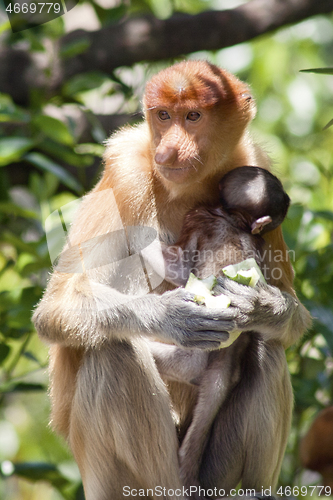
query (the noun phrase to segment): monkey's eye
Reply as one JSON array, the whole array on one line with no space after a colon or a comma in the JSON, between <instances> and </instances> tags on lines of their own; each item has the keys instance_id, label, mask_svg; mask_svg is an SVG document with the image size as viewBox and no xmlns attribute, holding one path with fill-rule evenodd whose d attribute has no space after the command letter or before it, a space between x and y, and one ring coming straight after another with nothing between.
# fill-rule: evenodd
<instances>
[{"instance_id":1,"label":"monkey's eye","mask_svg":"<svg viewBox=\"0 0 333 500\"><path fill-rule=\"evenodd\" d=\"M199 120L201 116L200 112L192 111L190 112L189 112L186 118L186 119L191 121L194 122Z\"/></svg>"},{"instance_id":2,"label":"monkey's eye","mask_svg":"<svg viewBox=\"0 0 333 500\"><path fill-rule=\"evenodd\" d=\"M159 119L163 121L170 119L170 114L169 116L168 112L161 110L163 111L159 111L158 114Z\"/></svg>"}]
</instances>

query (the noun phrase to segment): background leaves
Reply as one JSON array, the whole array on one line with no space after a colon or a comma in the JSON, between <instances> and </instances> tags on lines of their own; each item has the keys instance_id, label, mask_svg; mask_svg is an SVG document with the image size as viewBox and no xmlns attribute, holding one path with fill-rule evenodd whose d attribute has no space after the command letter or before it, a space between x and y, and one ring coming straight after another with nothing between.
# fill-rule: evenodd
<instances>
[{"instance_id":1,"label":"background leaves","mask_svg":"<svg viewBox=\"0 0 333 500\"><path fill-rule=\"evenodd\" d=\"M78 198L95 183L99 175L104 141L113 130L128 121L135 122L141 118L140 104L146 79L173 60L118 68L111 73L86 72L64 80L56 95L41 91L32 92L24 106L7 94L0 94L0 401L0 456L1 468L0 497L6 500L78 500L83 498L79 474L66 445L48 428L49 406L47 393L47 348L38 340L30 320L32 311L42 294L51 264L44 231L44 221L54 210ZM279 484L290 486L303 484L309 478L300 467L298 455L299 441L318 411L333 402L333 196L333 143L332 136L333 96L333 18L328 16L319 16L252 41L212 53L203 52L192 54L190 58L205 58L230 70L249 83L257 101L258 111L251 130L255 138L272 157L274 171L282 180L293 202L283 229L295 270L297 293L314 317L313 326L300 342L286 351L295 393L295 406L293 426ZM136 0L131 2L119 2L112 9L94 1L81 2L72 12L77 20L81 8L90 9L81 19L104 26L117 22L124 15L148 13L164 19L176 11L195 13L214 7L230 7L230 2L174 0ZM39 27L12 35L5 21L0 28L0 42L8 47L25 46L34 57L49 54L52 47L68 28L66 16ZM83 38L63 46L61 57L67 60L86 51L88 41ZM55 64L51 57L45 67L45 77L50 81L54 78Z\"/></svg>"}]
</instances>

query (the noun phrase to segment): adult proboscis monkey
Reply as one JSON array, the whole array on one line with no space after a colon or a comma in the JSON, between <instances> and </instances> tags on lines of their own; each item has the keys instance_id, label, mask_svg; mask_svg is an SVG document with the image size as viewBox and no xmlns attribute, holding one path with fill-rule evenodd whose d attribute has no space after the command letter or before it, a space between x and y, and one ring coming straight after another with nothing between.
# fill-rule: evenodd
<instances>
[{"instance_id":1,"label":"adult proboscis monkey","mask_svg":"<svg viewBox=\"0 0 333 500\"><path fill-rule=\"evenodd\" d=\"M146 338L189 348L213 350L236 328L246 332L256 331L255 349L260 353L260 366L255 367L248 384L257 387L255 391L245 392L242 414L232 421L227 413L224 423L214 427L206 445L199 475L202 487L231 489L242 479L243 488L275 487L286 440L292 403L291 387L283 349L298 339L309 322L309 315L297 299L292 286L293 275L280 227L265 235L265 263L270 269L268 285L253 290L220 278L219 285L231 299L230 308L212 311L193 302L193 295L164 281L160 285L149 265L144 266L145 231L139 232L137 228L153 228L163 244L172 245L179 237L185 214L199 203L215 204L219 198L219 180L230 170L245 165L255 165L269 169L269 161L261 149L251 141L247 128L255 113L255 103L247 86L229 73L205 61L190 61L177 64L160 72L148 82L144 98L145 122L137 126L124 128L109 140L104 158L105 168L101 179L89 195L84 198L69 234L68 241L33 317L39 336L51 344L51 389L53 426L67 438L80 469L87 500L123 500L124 492L150 489L147 498L158 498L156 487L164 487L164 499L180 498L174 491L182 487L177 453L179 445L169 399L178 418L179 440L183 438L191 421L197 393L191 386L175 382L166 387L157 369ZM276 346L274 359L270 358L268 348L273 342ZM246 457L241 470L237 462L239 453ZM256 385L256 372L261 371L263 383Z\"/></svg>"}]
</instances>

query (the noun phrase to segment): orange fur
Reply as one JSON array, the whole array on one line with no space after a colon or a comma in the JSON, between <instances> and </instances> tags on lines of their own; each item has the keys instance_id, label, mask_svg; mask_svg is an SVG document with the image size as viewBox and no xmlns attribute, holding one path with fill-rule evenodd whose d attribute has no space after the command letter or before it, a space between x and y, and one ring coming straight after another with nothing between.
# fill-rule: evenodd
<instances>
[{"instance_id":1,"label":"orange fur","mask_svg":"<svg viewBox=\"0 0 333 500\"><path fill-rule=\"evenodd\" d=\"M233 75L224 70L219 70L214 66L204 61L185 61L170 67L159 73L151 79L146 88L144 102L146 109L150 110L156 108L171 107L175 110L179 108L194 109L200 108L207 109L212 109L213 107L226 106L233 104L237 104L243 94L249 94L248 86L239 80Z\"/></svg>"}]
</instances>

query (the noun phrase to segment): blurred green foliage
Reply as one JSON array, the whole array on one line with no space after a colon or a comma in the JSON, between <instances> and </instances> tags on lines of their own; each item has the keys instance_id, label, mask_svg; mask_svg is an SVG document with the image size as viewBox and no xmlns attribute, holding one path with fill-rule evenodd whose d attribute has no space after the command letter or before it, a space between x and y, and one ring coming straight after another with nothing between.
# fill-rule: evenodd
<instances>
[{"instance_id":1,"label":"blurred green foliage","mask_svg":"<svg viewBox=\"0 0 333 500\"><path fill-rule=\"evenodd\" d=\"M81 196L96 181L96 170L88 175L89 168L99 162L106 133L95 115L102 112L112 114L139 112L144 83L155 71L175 61L165 61L154 64L139 64L132 68L120 68L111 75L96 73L81 74L65 82L57 95L49 96L40 92L32 93L28 108L18 107L8 95L0 94L0 442L0 475L0 497L9 500L78 500L83 497L77 468L65 444L48 429L49 404L45 390L47 386L47 348L38 340L30 320L32 309L41 296L51 264L44 231L44 222L53 211ZM212 53L194 53L191 58L205 58L234 72L251 85L258 104L258 113L252 127L253 136L264 146L274 162L274 171L282 180L294 203L283 226L295 269L297 293L314 317L313 326L300 342L288 350L287 355L295 393L294 421L280 480L281 485L301 485L307 480L299 465L298 452L299 441L317 412L333 401L333 195L333 128L324 128L333 118L333 75L299 72L304 69L332 67L333 63L333 17L319 16L271 35L263 36L251 42ZM119 20L124 14L150 12L163 19L177 10L194 13L220 4L201 0L136 0L131 2L115 2L115 8L104 8L102 2L83 2L72 10L72 16L87 8L96 24L101 26ZM28 47L32 53L45 52L65 31L69 14L42 26L12 35L6 22L0 27L1 43ZM92 140L83 143L73 113L80 112L88 121ZM86 48L83 40L78 44L66 47L61 56L69 58ZM24 181L17 183L16 169L28 171Z\"/></svg>"}]
</instances>

